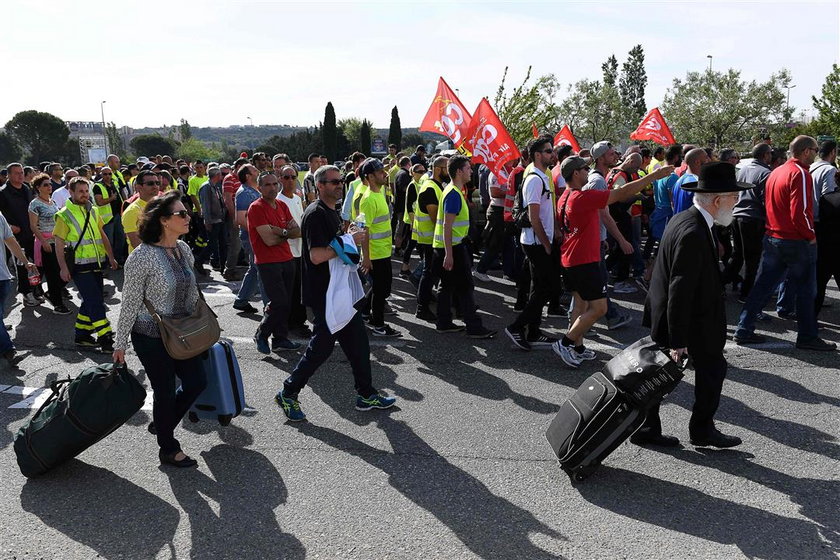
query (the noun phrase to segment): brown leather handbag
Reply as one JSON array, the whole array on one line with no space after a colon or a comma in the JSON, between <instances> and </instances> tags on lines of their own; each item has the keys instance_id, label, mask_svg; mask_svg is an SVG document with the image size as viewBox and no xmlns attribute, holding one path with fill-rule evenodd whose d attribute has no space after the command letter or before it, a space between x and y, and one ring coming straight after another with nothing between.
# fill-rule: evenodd
<instances>
[{"instance_id":1,"label":"brown leather handbag","mask_svg":"<svg viewBox=\"0 0 840 560\"><path fill-rule=\"evenodd\" d=\"M171 357L177 360L185 360L196 356L209 349L220 339L221 331L216 315L206 302L200 288L197 288L199 296L195 311L192 315L180 318L162 317L154 309L150 302L144 298L144 303L150 314L158 326L164 346Z\"/></svg>"}]
</instances>

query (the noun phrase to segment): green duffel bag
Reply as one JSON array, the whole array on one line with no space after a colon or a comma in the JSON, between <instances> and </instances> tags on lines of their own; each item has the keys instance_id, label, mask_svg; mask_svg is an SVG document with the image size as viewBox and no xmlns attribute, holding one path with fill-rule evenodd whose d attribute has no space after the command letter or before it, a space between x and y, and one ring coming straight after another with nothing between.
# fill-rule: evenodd
<instances>
[{"instance_id":1,"label":"green duffel bag","mask_svg":"<svg viewBox=\"0 0 840 560\"><path fill-rule=\"evenodd\" d=\"M37 476L74 457L112 432L123 424L141 408L147 395L145 389L129 372L125 364L104 364L85 369L77 378L56 381L51 384L52 393L31 419L18 432L14 441L14 448L20 470L27 477Z\"/></svg>"}]
</instances>

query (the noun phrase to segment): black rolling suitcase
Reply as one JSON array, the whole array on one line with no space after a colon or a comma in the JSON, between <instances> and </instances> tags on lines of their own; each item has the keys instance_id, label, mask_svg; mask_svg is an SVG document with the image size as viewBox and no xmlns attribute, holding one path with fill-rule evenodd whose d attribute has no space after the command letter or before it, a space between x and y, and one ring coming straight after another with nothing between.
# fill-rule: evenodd
<instances>
[{"instance_id":1,"label":"black rolling suitcase","mask_svg":"<svg viewBox=\"0 0 840 560\"><path fill-rule=\"evenodd\" d=\"M74 457L118 428L141 408L147 395L145 389L128 371L124 365L107 364L87 368L75 379L60 380L51 384L52 393L30 420L18 432L14 441L14 448L20 470L27 478L39 475Z\"/></svg>"},{"instance_id":2,"label":"black rolling suitcase","mask_svg":"<svg viewBox=\"0 0 840 560\"><path fill-rule=\"evenodd\" d=\"M604 374L598 372L587 378L571 398L562 404L560 410L551 423L546 433L546 437L563 469L573 481L582 481L595 471L603 460L641 426L645 418L644 410L631 404L628 400Z\"/></svg>"}]
</instances>

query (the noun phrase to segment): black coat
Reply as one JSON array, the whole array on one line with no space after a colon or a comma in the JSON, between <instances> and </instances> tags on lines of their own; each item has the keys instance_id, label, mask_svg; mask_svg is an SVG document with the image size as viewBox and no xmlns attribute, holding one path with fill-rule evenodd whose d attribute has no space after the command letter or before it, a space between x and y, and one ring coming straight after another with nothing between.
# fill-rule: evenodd
<instances>
[{"instance_id":1,"label":"black coat","mask_svg":"<svg viewBox=\"0 0 840 560\"><path fill-rule=\"evenodd\" d=\"M689 354L722 355L726 339L726 321L724 292L717 251L713 244L711 233L703 216L697 208L692 207L675 215L668 224L662 238L654 267L644 311L643 325L651 328L651 338L665 348L688 348Z\"/></svg>"}]
</instances>

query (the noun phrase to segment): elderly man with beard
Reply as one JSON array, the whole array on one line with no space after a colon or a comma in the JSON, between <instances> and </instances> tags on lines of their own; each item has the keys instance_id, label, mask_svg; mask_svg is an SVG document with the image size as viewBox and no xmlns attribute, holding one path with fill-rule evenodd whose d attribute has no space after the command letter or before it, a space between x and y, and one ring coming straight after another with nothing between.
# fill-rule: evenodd
<instances>
[{"instance_id":1,"label":"elderly man with beard","mask_svg":"<svg viewBox=\"0 0 840 560\"><path fill-rule=\"evenodd\" d=\"M712 162L700 167L698 181L683 183L682 189L693 194L692 207L672 217L666 228L654 268L644 311L643 325L651 327L651 338L670 354L673 361L680 362L689 355L693 361L695 373L695 401L689 423L689 432L692 445L724 448L737 446L742 442L739 438L721 433L715 426L713 419L718 407L727 365L723 352L726 339L725 295L713 225L727 226L733 221L732 212L741 191L751 188L752 184L736 182L735 166L724 162ZM643 426L631 438L631 442L641 445L679 446L678 438L662 435L658 404L650 410Z\"/></svg>"}]
</instances>

